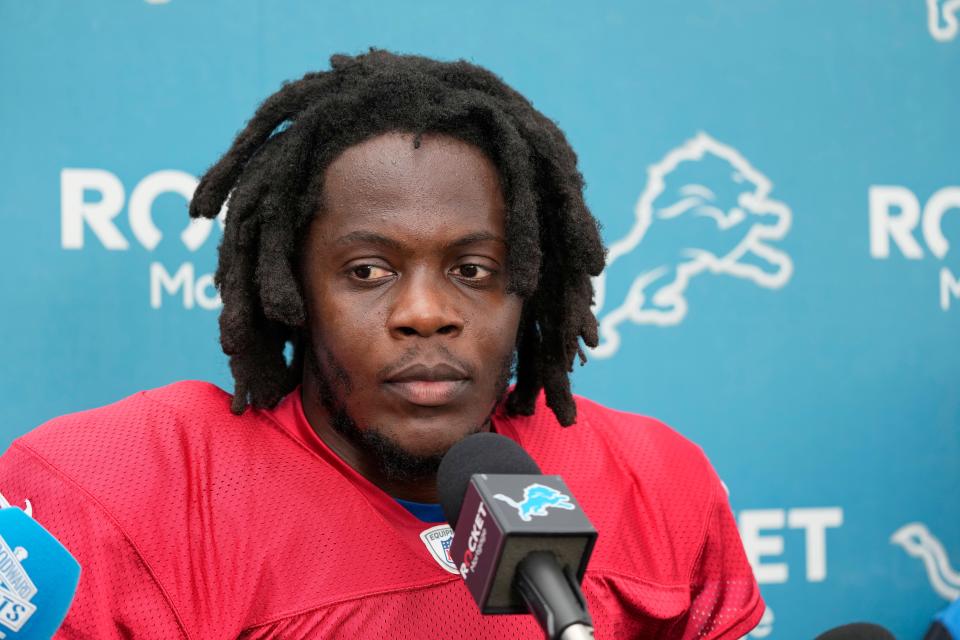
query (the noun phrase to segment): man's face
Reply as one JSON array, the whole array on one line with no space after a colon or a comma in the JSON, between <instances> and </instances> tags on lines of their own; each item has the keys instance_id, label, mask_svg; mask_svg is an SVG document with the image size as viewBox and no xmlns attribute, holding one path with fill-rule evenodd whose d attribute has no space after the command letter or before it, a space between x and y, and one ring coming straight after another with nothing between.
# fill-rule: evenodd
<instances>
[{"instance_id":1,"label":"man's face","mask_svg":"<svg viewBox=\"0 0 960 640\"><path fill-rule=\"evenodd\" d=\"M480 149L445 135L425 135L417 149L410 134L387 133L348 148L329 165L324 174L322 209L311 223L302 254L301 267L308 313L309 361L304 370L304 410L320 417L347 439L339 441L341 457L407 457L414 474L430 472L416 467L417 461L436 457L462 438L481 429L505 389L523 301L506 290L505 206L496 168ZM324 436L324 426L312 425Z\"/></svg>"}]
</instances>

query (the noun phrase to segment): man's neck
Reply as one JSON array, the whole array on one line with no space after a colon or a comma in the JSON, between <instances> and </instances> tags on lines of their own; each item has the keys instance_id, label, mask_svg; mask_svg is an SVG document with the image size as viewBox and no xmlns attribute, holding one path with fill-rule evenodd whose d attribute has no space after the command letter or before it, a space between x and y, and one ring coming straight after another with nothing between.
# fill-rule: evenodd
<instances>
[{"instance_id":1,"label":"man's neck","mask_svg":"<svg viewBox=\"0 0 960 640\"><path fill-rule=\"evenodd\" d=\"M427 503L437 503L436 474L423 477L403 480L385 477L377 460L368 452L360 448L349 438L332 427L327 410L310 394L303 391L308 388L305 384L301 389L301 397L304 413L312 429L330 450L357 472L390 496L414 502Z\"/></svg>"}]
</instances>

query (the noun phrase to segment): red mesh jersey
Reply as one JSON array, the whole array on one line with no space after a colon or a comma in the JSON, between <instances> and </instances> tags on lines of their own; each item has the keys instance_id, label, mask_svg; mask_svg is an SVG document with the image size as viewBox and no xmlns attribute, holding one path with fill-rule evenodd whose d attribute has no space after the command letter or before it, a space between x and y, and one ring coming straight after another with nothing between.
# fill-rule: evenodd
<instances>
[{"instance_id":1,"label":"red mesh jersey","mask_svg":"<svg viewBox=\"0 0 960 640\"><path fill-rule=\"evenodd\" d=\"M530 616L481 616L459 577L446 572L433 558L418 534L428 527L329 451L306 422L297 390L270 411L249 410L239 418L229 412L230 395L209 383L182 382L137 394L107 407L57 418L15 441L0 460L0 492L15 505L32 502L34 516L72 552L83 567L77 595L58 638L188 638L199 640L227 638L542 639L542 635ZM494 416L495 430L519 442L547 474L561 474L600 534L583 584L599 638L740 638L758 622L764 608L720 482L700 449L654 419L613 411L578 397L578 425L562 429L541 400L533 417Z\"/></svg>"}]
</instances>

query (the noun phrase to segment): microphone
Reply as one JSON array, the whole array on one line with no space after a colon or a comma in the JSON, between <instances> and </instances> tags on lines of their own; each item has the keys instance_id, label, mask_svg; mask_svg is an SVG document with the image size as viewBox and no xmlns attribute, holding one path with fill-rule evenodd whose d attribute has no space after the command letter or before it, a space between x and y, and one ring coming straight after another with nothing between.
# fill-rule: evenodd
<instances>
[{"instance_id":1,"label":"microphone","mask_svg":"<svg viewBox=\"0 0 960 640\"><path fill-rule=\"evenodd\" d=\"M924 636L924 640L960 640L960 599L953 601L947 608L937 614Z\"/></svg>"},{"instance_id":2,"label":"microphone","mask_svg":"<svg viewBox=\"0 0 960 640\"><path fill-rule=\"evenodd\" d=\"M42 526L18 507L0 508L0 638L46 639L52 637L62 623L73 599L79 579L80 566L66 548Z\"/></svg>"},{"instance_id":3,"label":"microphone","mask_svg":"<svg viewBox=\"0 0 960 640\"><path fill-rule=\"evenodd\" d=\"M817 636L814 640L896 640L892 633L883 627L875 624L862 622L857 622L844 625L831 629Z\"/></svg>"},{"instance_id":4,"label":"microphone","mask_svg":"<svg viewBox=\"0 0 960 640\"><path fill-rule=\"evenodd\" d=\"M446 453L438 469L438 493L444 513L454 530L451 556L482 614L532 614L544 630L548 640L585 640L593 638L593 626L580 585L598 534L559 475L542 475L538 466L523 449L509 438L494 433L478 433L461 440Z\"/></svg>"}]
</instances>

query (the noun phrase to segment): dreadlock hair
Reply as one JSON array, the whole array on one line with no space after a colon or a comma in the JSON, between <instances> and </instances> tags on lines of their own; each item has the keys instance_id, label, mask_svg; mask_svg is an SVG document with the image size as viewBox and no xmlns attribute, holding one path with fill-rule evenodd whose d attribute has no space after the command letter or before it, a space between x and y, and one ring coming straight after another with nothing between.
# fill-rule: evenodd
<instances>
[{"instance_id":1,"label":"dreadlock hair","mask_svg":"<svg viewBox=\"0 0 960 640\"><path fill-rule=\"evenodd\" d=\"M424 133L445 133L481 148L498 168L507 209L506 218L508 291L524 298L517 343L516 385L505 402L509 414L532 415L539 390L545 389L546 402L564 427L577 418L568 377L575 355L586 361L579 339L592 348L598 343L597 322L591 310L593 290L590 278L599 274L605 263L598 225L583 201L583 179L576 166L576 157L560 129L493 73L465 61L446 62L372 49L359 56L333 55L330 71L312 73L287 84L263 102L227 152L201 179L190 206L190 217L215 218L225 205L229 208L215 278L224 305L219 319L223 351L228 355L235 386L231 410L238 415L248 406L271 407L300 383L305 354L305 305L297 275L298 251L312 215L319 215L323 171L345 148L382 133L400 131L414 134L415 147ZM289 362L283 353L288 342L294 350Z\"/></svg>"}]
</instances>

